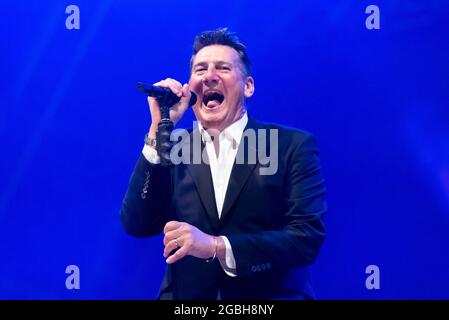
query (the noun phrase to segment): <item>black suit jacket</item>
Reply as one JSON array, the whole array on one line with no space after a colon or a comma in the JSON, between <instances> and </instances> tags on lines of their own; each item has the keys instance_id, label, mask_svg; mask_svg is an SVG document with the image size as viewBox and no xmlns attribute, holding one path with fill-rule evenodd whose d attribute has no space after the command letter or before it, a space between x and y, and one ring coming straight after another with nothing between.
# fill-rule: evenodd
<instances>
[{"instance_id":1,"label":"black suit jacket","mask_svg":"<svg viewBox=\"0 0 449 320\"><path fill-rule=\"evenodd\" d=\"M192 256L187 256L167 268L159 293L158 299L216 299L219 290L222 299L280 299L313 298L313 293L306 267L315 261L324 237L323 215L326 211L324 183L320 171L318 151L314 137L306 132L276 125L258 122L250 118L245 129L265 129L267 149L274 153L275 147L269 137L269 129L278 131L278 167L275 175L261 175L260 167L267 163L260 156L255 163L234 164L226 194L221 217L218 218L210 169L207 164L180 164L168 168L150 163L141 155L130 178L129 187L124 199L120 215L126 231L135 237L145 237L160 234L166 222L172 220L183 221L193 225L208 234L227 236L235 256L237 277L228 276L217 261L210 263ZM241 142L239 149L248 161L249 153L260 150L260 138L256 146ZM190 138L199 133L195 130L190 133Z\"/></svg>"}]
</instances>

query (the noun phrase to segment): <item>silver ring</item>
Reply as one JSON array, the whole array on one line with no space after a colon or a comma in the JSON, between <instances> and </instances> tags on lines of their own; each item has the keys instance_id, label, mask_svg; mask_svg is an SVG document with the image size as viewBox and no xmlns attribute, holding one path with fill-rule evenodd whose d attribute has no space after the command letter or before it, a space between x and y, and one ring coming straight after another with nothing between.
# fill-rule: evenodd
<instances>
[{"instance_id":1,"label":"silver ring","mask_svg":"<svg viewBox=\"0 0 449 320\"><path fill-rule=\"evenodd\" d=\"M174 240L174 241L176 245L176 248L179 248L180 247L179 243L177 239Z\"/></svg>"}]
</instances>

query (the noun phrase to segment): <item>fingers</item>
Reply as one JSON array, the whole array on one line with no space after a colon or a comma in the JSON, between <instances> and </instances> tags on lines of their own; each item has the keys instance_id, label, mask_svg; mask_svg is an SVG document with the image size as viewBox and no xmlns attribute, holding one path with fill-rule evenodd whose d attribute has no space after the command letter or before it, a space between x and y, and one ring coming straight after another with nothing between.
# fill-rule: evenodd
<instances>
[{"instance_id":1,"label":"fingers","mask_svg":"<svg viewBox=\"0 0 449 320\"><path fill-rule=\"evenodd\" d=\"M163 231L165 235L168 232L176 229L183 225L183 223L178 221L172 220L174 221L170 221L165 224L164 229Z\"/></svg>"},{"instance_id":2,"label":"fingers","mask_svg":"<svg viewBox=\"0 0 449 320\"><path fill-rule=\"evenodd\" d=\"M170 253L174 250L182 247L182 240L180 239L174 239L170 241L165 245L165 246L163 254L164 257L168 257Z\"/></svg>"},{"instance_id":3,"label":"fingers","mask_svg":"<svg viewBox=\"0 0 449 320\"><path fill-rule=\"evenodd\" d=\"M182 234L182 229L183 223L176 221L170 221L165 225L164 230L164 236L163 243L165 247L164 250L164 254L163 252L164 257L167 257L172 251L181 246L181 243L180 238Z\"/></svg>"},{"instance_id":4,"label":"fingers","mask_svg":"<svg viewBox=\"0 0 449 320\"><path fill-rule=\"evenodd\" d=\"M184 112L189 107L189 103L191 96L192 93L191 92L189 89L189 85L188 84L184 84L182 87L182 95L180 101L180 107L183 111Z\"/></svg>"},{"instance_id":5,"label":"fingers","mask_svg":"<svg viewBox=\"0 0 449 320\"><path fill-rule=\"evenodd\" d=\"M176 221L169 221L164 228L164 251L163 253L164 257L168 257L167 259L166 262L170 264L175 262L187 255L189 249L191 241L187 241L184 233L188 231L187 224L182 222ZM169 255L174 249L179 249L169 257Z\"/></svg>"},{"instance_id":6,"label":"fingers","mask_svg":"<svg viewBox=\"0 0 449 320\"><path fill-rule=\"evenodd\" d=\"M154 83L153 85L156 86L169 89L175 94L180 97L181 97L183 93L182 92L183 87L180 82L170 78ZM159 104L156 98L148 96L148 102L150 105L151 111L155 110L159 110Z\"/></svg>"},{"instance_id":7,"label":"fingers","mask_svg":"<svg viewBox=\"0 0 449 320\"><path fill-rule=\"evenodd\" d=\"M166 245L172 240L179 238L182 234L182 229L181 227L174 230L166 232L163 240L163 244Z\"/></svg>"},{"instance_id":8,"label":"fingers","mask_svg":"<svg viewBox=\"0 0 449 320\"><path fill-rule=\"evenodd\" d=\"M177 261L183 258L187 255L189 249L188 246L181 246L179 250L177 250L174 254L170 256L166 259L166 263L169 264L175 263Z\"/></svg>"},{"instance_id":9,"label":"fingers","mask_svg":"<svg viewBox=\"0 0 449 320\"><path fill-rule=\"evenodd\" d=\"M176 125L188 108L191 95L188 84L183 85L178 81L174 79L168 78L166 79L155 83L152 85L172 90L170 91L177 96L180 97L180 101L170 108L170 118L173 122ZM156 128L161 118L161 114L159 102L156 98L152 97L148 97L148 102L150 106L150 110L152 118L152 125Z\"/></svg>"},{"instance_id":10,"label":"fingers","mask_svg":"<svg viewBox=\"0 0 449 320\"><path fill-rule=\"evenodd\" d=\"M176 80L169 78L166 79L153 84L155 86L166 88L170 89L173 93L179 97L181 97L183 94L183 87L181 83Z\"/></svg>"},{"instance_id":11,"label":"fingers","mask_svg":"<svg viewBox=\"0 0 449 320\"><path fill-rule=\"evenodd\" d=\"M190 89L189 91L189 86L188 84L184 84L182 87L182 95L183 99L185 98L186 100L190 99L191 93Z\"/></svg>"},{"instance_id":12,"label":"fingers","mask_svg":"<svg viewBox=\"0 0 449 320\"><path fill-rule=\"evenodd\" d=\"M187 255L192 255L199 258L210 258L211 239L214 239L209 235L205 234L195 227L185 222L173 221L169 221L164 227L164 250L163 254L168 264L173 263L181 259ZM177 249L178 251L172 252Z\"/></svg>"}]
</instances>

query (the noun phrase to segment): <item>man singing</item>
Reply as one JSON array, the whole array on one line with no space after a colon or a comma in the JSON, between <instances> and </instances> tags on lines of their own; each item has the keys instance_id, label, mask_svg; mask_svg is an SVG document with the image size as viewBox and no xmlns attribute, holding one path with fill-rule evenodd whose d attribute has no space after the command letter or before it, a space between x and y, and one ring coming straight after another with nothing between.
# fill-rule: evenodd
<instances>
[{"instance_id":1,"label":"man singing","mask_svg":"<svg viewBox=\"0 0 449 320\"><path fill-rule=\"evenodd\" d=\"M321 175L317 146L313 135L304 131L256 121L248 115L245 103L254 93L255 85L246 48L234 34L225 29L202 32L195 38L190 66L190 79L188 84L181 84L178 80L168 78L153 85L168 89L181 99L170 110L170 118L175 125L187 110L192 91L198 98L193 108L198 124L188 131L193 140L195 134L200 136L200 148L192 151L204 153L206 161L199 163L185 161L169 166L160 165L156 135L161 117L159 100L148 97L152 121L142 153L133 171L120 213L122 224L128 233L137 237L147 237L164 233L164 251L167 267L157 299L310 299L314 297L307 269L317 258L325 234L323 219L326 209L324 180ZM267 170L267 164L275 170Z\"/></svg>"}]
</instances>

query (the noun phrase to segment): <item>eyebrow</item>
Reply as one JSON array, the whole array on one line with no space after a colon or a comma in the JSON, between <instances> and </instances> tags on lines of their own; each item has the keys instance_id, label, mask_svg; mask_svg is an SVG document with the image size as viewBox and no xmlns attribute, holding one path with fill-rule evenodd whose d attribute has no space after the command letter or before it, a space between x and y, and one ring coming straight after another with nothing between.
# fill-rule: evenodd
<instances>
[{"instance_id":1,"label":"eyebrow","mask_svg":"<svg viewBox=\"0 0 449 320\"><path fill-rule=\"evenodd\" d=\"M221 61L223 60L219 60L217 61L216 61L211 62L217 65L230 65L231 67L232 63L231 62ZM199 62L194 64L192 68L194 68L200 66L207 66L208 62L202 61L204 62Z\"/></svg>"}]
</instances>

